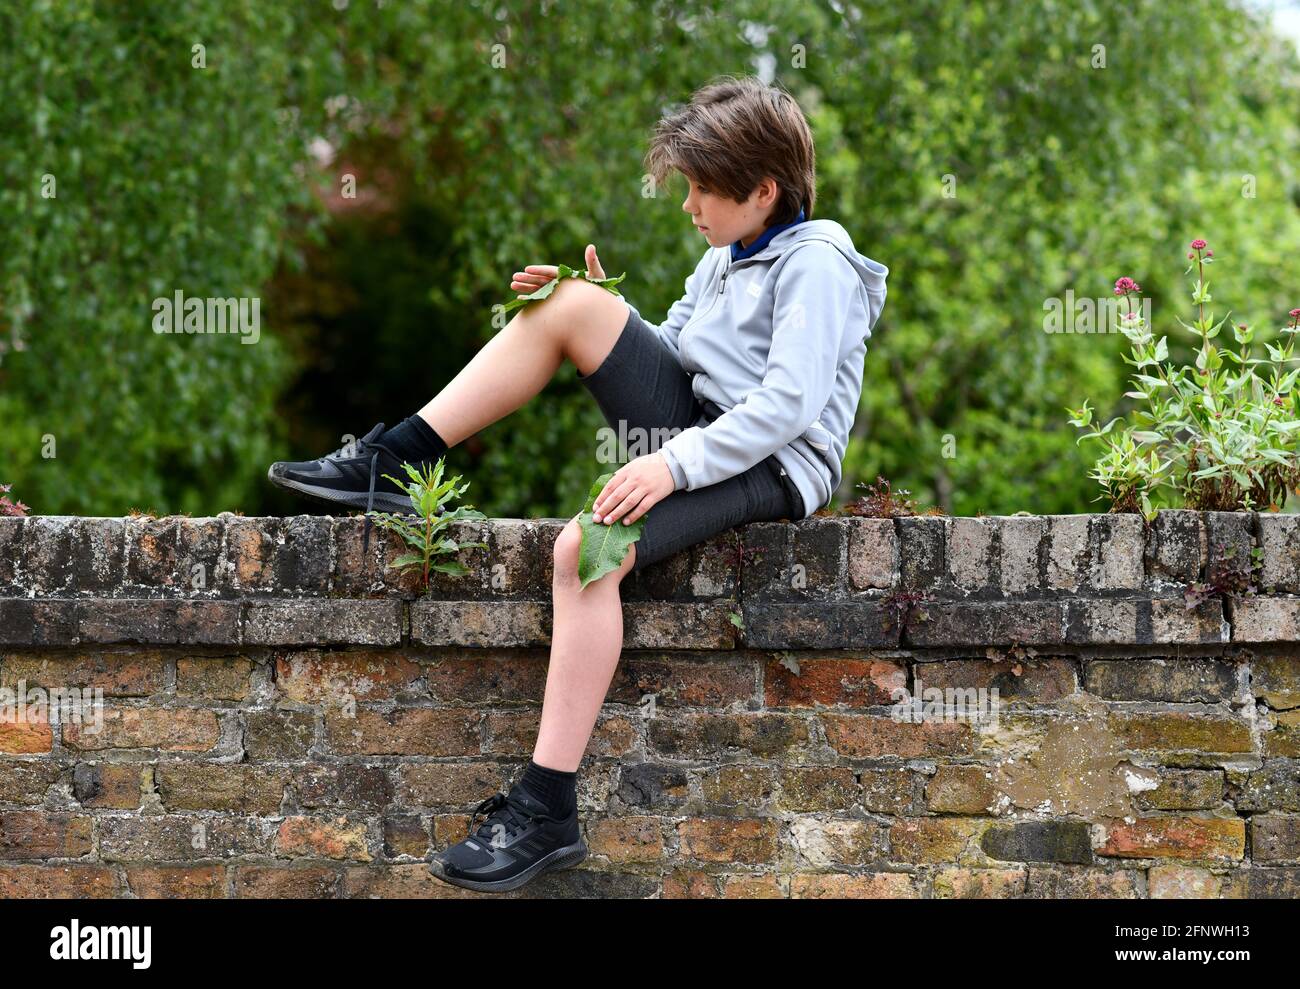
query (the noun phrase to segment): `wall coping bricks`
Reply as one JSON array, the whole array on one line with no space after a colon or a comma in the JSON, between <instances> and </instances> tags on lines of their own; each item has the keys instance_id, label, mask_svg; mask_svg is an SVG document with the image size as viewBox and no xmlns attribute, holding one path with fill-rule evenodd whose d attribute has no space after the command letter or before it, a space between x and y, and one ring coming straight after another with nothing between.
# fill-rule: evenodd
<instances>
[{"instance_id":1,"label":"wall coping bricks","mask_svg":"<svg viewBox=\"0 0 1300 989\"><path fill-rule=\"evenodd\" d=\"M1300 524L1293 514L1162 511L1150 525L1133 514L873 518L818 516L796 522L751 523L690 548L623 581L627 648L737 649L888 648L1035 645L1059 646L1262 643L1300 640ZM84 644L540 646L550 643L552 547L565 519L496 519L456 524L455 536L488 544L462 551L458 558L471 571L461 578L438 573L427 595L385 564L404 550L395 535L377 529L365 553L362 517L249 518L226 513L213 518L0 517L0 646L71 646ZM1257 554L1256 594L1211 594L1189 609L1187 591L1215 570L1223 553L1234 553L1226 566L1246 566Z\"/></svg>"}]
</instances>

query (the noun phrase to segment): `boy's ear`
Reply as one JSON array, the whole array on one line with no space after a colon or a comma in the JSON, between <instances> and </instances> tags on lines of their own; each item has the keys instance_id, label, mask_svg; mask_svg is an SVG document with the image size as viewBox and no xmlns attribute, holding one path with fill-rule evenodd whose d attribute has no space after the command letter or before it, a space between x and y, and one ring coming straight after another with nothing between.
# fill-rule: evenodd
<instances>
[{"instance_id":1,"label":"boy's ear","mask_svg":"<svg viewBox=\"0 0 1300 989\"><path fill-rule=\"evenodd\" d=\"M780 188L774 179L769 176L764 176L754 190L756 205L764 209L774 206L778 201L780 194Z\"/></svg>"}]
</instances>

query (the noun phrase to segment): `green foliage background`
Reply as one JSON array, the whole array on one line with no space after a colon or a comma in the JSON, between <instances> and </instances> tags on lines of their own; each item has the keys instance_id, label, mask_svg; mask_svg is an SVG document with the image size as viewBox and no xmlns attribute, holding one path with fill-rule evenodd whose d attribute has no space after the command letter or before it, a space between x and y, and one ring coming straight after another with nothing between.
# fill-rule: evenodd
<instances>
[{"instance_id":1,"label":"green foliage background","mask_svg":"<svg viewBox=\"0 0 1300 989\"><path fill-rule=\"evenodd\" d=\"M42 0L0 8L0 476L37 513L302 512L264 480L270 460L318 456L382 419L390 424L421 406L492 336L491 305L508 296L509 273L530 262L581 264L583 245L594 241L609 273L629 272L620 290L654 319L667 310L704 247L680 209L681 187L643 196L641 154L658 115L716 74L769 70L802 101L813 122L819 157L818 215L840 219L863 252L891 266L889 302L868 348L863 399L836 504L878 474L955 513L1092 511L1096 491L1063 410L1091 396L1101 421L1124 411L1123 337L1043 333L1045 298L1106 295L1121 273L1140 281L1179 361L1191 353L1172 316L1185 310L1184 245L1199 235L1216 248L1214 298L1241 319L1276 328L1300 299L1300 58L1260 20L1224 0L1099 0L862 2L482 2L242 0ZM535 401L453 450L450 466L473 482L465 498L490 515L573 515L596 474L598 411L568 365ZM261 296L262 340L252 347L226 335L156 336L149 302L180 289L188 296ZM338 197L343 173L357 176L357 200ZM41 198L44 175L57 181L57 198ZM205 45L206 68L191 66L195 44ZM1256 197L1242 196L1243 175L1254 176ZM1096 45L1105 45L1105 68L1092 67Z\"/></svg>"}]
</instances>

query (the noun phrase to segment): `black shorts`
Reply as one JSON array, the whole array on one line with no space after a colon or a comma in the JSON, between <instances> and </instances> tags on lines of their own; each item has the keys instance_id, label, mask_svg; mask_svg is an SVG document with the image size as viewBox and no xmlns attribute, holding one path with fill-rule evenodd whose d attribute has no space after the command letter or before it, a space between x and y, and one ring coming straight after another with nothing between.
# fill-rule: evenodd
<instances>
[{"instance_id":1,"label":"black shorts","mask_svg":"<svg viewBox=\"0 0 1300 989\"><path fill-rule=\"evenodd\" d=\"M632 310L613 349L591 374L577 377L591 392L610 427L615 430L643 430L643 451L653 454L668 437L661 431L706 425L724 412L712 402L702 402L693 394L691 377L648 325ZM642 534L637 541L634 572L730 528L753 521L801 518L803 504L798 490L772 454L740 474L700 489L675 491L651 507L645 515Z\"/></svg>"}]
</instances>

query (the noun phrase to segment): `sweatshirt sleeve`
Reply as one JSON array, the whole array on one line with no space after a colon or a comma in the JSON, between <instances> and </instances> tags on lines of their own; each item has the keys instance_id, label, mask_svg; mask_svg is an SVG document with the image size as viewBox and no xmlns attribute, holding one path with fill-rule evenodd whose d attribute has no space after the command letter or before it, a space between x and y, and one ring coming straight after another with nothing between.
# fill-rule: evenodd
<instances>
[{"instance_id":1,"label":"sweatshirt sleeve","mask_svg":"<svg viewBox=\"0 0 1300 989\"><path fill-rule=\"evenodd\" d=\"M706 426L686 428L660 447L678 489L695 490L740 474L803 434L821 413L832 395L854 297L862 283L852 265L832 246L812 242L795 250L782 267L774 293L772 340L763 381L731 409Z\"/></svg>"},{"instance_id":2,"label":"sweatshirt sleeve","mask_svg":"<svg viewBox=\"0 0 1300 989\"><path fill-rule=\"evenodd\" d=\"M686 279L684 285L684 295L670 307L664 321L657 325L649 322L625 296L624 300L632 310L650 327L678 361L681 361L678 340L682 329L689 320L694 311L700 287L708 279L705 273L706 265L712 251L706 251L694 270Z\"/></svg>"}]
</instances>

